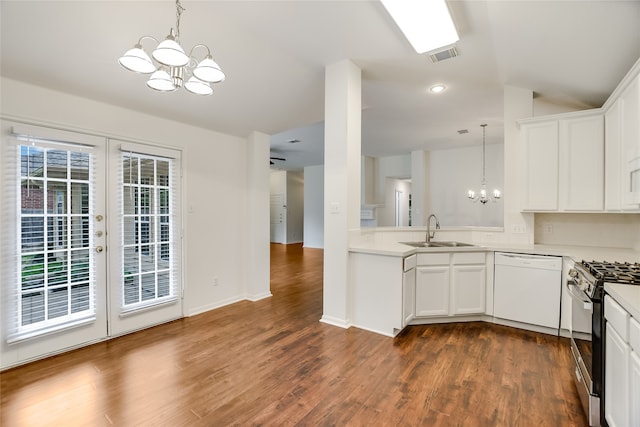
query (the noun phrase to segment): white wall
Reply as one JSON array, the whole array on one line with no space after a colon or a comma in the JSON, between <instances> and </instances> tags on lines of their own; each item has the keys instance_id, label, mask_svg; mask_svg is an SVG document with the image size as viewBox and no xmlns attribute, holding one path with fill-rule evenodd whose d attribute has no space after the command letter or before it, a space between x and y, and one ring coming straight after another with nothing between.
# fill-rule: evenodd
<instances>
[{"instance_id":1,"label":"white wall","mask_svg":"<svg viewBox=\"0 0 640 427\"><path fill-rule=\"evenodd\" d=\"M114 106L2 78L1 114L6 118L16 119L73 130L81 130L122 139L176 147L183 151L184 287L183 313L188 316L246 298L246 258L249 250L254 256L269 258L268 242L257 242L247 232L248 215L269 216L268 204L249 204L249 181L247 140ZM266 271L255 273L263 279L259 289L253 284L252 295L269 295L269 272L267 263ZM264 167L260 181L267 182L268 167ZM218 285L213 287L213 277L218 277ZM266 231L259 236L266 236Z\"/></svg>"},{"instance_id":2,"label":"white wall","mask_svg":"<svg viewBox=\"0 0 640 427\"><path fill-rule=\"evenodd\" d=\"M324 207L323 203L324 195L324 165L304 167L304 247L320 248L324 248Z\"/></svg>"},{"instance_id":3,"label":"white wall","mask_svg":"<svg viewBox=\"0 0 640 427\"><path fill-rule=\"evenodd\" d=\"M400 191L402 194L401 198L400 223L398 226L408 226L409 218L409 196L411 192L411 183L407 180L391 178L386 178L385 183L385 203L384 207L376 208L377 226L396 226L396 191Z\"/></svg>"},{"instance_id":4,"label":"white wall","mask_svg":"<svg viewBox=\"0 0 640 427\"><path fill-rule=\"evenodd\" d=\"M375 210L377 222L377 226L395 226L395 193L390 188L389 179L411 179L411 154L406 155L382 157L375 158L375 182L374 186L375 198L375 203L382 205Z\"/></svg>"},{"instance_id":5,"label":"white wall","mask_svg":"<svg viewBox=\"0 0 640 427\"><path fill-rule=\"evenodd\" d=\"M435 150L430 152L430 168L429 172L430 186L430 212L437 216L442 226L484 226L499 227L503 226L503 213L504 205L502 200L485 204L471 202L467 197L468 190L472 189L479 192L482 180L482 146L443 150ZM503 192L503 173L504 161L503 144L491 144L486 146L486 176L488 192L498 187Z\"/></svg>"},{"instance_id":6,"label":"white wall","mask_svg":"<svg viewBox=\"0 0 640 427\"><path fill-rule=\"evenodd\" d=\"M286 175L286 184L287 188L286 193L287 214L286 231L286 244L303 242L304 204L304 172L300 171L288 171Z\"/></svg>"}]
</instances>

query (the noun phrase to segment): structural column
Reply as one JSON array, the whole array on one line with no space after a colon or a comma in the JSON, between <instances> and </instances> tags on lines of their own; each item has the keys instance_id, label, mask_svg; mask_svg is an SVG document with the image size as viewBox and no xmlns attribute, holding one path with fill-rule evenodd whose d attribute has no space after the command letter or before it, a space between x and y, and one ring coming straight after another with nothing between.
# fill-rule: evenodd
<instances>
[{"instance_id":1,"label":"structural column","mask_svg":"<svg viewBox=\"0 0 640 427\"><path fill-rule=\"evenodd\" d=\"M348 257L349 231L359 229L360 214L361 146L361 70L348 59L326 67L325 79L325 126L324 173L324 273L323 296L323 315L321 321L343 327L349 327L349 282Z\"/></svg>"},{"instance_id":2,"label":"structural column","mask_svg":"<svg viewBox=\"0 0 640 427\"><path fill-rule=\"evenodd\" d=\"M243 258L247 261L246 276L246 290L247 298L254 301L263 298L271 296L270 287L270 207L269 166L268 162L269 152L269 135L258 132L252 132L247 139L248 175L248 191L247 240L247 255Z\"/></svg>"}]
</instances>

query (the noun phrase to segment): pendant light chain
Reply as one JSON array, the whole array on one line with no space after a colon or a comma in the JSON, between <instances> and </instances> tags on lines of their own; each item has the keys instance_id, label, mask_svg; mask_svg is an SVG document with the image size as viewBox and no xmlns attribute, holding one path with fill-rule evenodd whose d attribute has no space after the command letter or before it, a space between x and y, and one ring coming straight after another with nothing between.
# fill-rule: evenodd
<instances>
[{"instance_id":1,"label":"pendant light chain","mask_svg":"<svg viewBox=\"0 0 640 427\"><path fill-rule=\"evenodd\" d=\"M176 0L176 39L178 39L179 41L180 35L180 23L181 15L186 9L181 5L180 0Z\"/></svg>"},{"instance_id":2,"label":"pendant light chain","mask_svg":"<svg viewBox=\"0 0 640 427\"><path fill-rule=\"evenodd\" d=\"M486 154L485 156L486 151L485 144L485 136L486 128L487 124L480 124L483 129L483 161L482 166L483 164L482 175L482 185L486 185L486 169L485 163Z\"/></svg>"},{"instance_id":3,"label":"pendant light chain","mask_svg":"<svg viewBox=\"0 0 640 427\"><path fill-rule=\"evenodd\" d=\"M479 202L484 205L489 201L495 202L501 198L501 194L498 189L494 189L491 194L488 193L486 187L486 128L487 124L482 124L480 125L483 129L482 142L482 177L481 188L479 193L477 193L473 190L469 190L467 193L467 198L474 202Z\"/></svg>"}]
</instances>

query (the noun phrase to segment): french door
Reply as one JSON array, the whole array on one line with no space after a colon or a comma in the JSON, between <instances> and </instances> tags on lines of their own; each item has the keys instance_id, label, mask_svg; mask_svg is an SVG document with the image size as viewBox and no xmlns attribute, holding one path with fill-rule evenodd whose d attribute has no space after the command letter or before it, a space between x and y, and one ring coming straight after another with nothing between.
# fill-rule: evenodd
<instances>
[{"instance_id":1,"label":"french door","mask_svg":"<svg viewBox=\"0 0 640 427\"><path fill-rule=\"evenodd\" d=\"M5 207L2 212L2 311L2 364L6 367L181 317L180 273L179 152L108 140L102 137L14 123L3 122L3 133L7 141L3 153L2 200Z\"/></svg>"},{"instance_id":2,"label":"french door","mask_svg":"<svg viewBox=\"0 0 640 427\"><path fill-rule=\"evenodd\" d=\"M111 214L109 223L111 231L109 241L110 252L109 263L110 277L118 278L119 286L109 286L109 335L119 335L152 325L175 319L182 316L180 280L181 238L180 215L180 153L175 150L115 140L109 140L109 162L112 173L109 178L109 202Z\"/></svg>"}]
</instances>

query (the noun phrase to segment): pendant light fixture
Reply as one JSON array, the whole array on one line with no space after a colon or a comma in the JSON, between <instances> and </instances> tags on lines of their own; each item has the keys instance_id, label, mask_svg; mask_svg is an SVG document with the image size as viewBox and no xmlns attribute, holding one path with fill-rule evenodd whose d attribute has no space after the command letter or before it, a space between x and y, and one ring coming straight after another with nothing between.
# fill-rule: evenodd
<instances>
[{"instance_id":1,"label":"pendant light fixture","mask_svg":"<svg viewBox=\"0 0 640 427\"><path fill-rule=\"evenodd\" d=\"M160 42L152 36L142 36L134 47L126 52L118 61L125 68L136 73L151 74L146 84L151 88L163 92L171 92L183 86L189 92L200 95L209 95L214 92L210 84L223 82L225 75L219 66L213 59L210 48L203 44L196 44L187 55L179 43L180 33L180 19L182 12L186 10L182 7L180 0L176 0L176 29L171 28L169 34L164 41ZM149 39L156 41L157 48L152 52L152 58L146 53L142 46L142 40ZM199 62L192 54L198 48L206 49L206 56Z\"/></svg>"},{"instance_id":2,"label":"pendant light fixture","mask_svg":"<svg viewBox=\"0 0 640 427\"><path fill-rule=\"evenodd\" d=\"M471 201L475 202L479 202L485 204L490 200L493 202L495 202L501 198L501 193L498 189L494 189L491 195L488 195L486 187L485 166L485 158L486 148L485 133L487 124L481 124L483 131L483 138L482 147L483 151L482 158L482 179L481 188L478 194L473 190L468 190L467 196Z\"/></svg>"}]
</instances>

